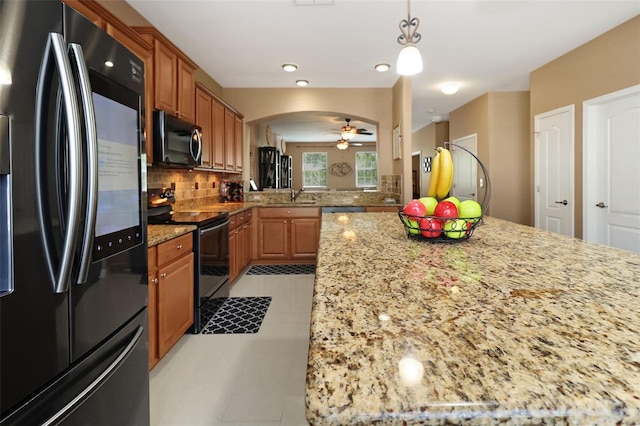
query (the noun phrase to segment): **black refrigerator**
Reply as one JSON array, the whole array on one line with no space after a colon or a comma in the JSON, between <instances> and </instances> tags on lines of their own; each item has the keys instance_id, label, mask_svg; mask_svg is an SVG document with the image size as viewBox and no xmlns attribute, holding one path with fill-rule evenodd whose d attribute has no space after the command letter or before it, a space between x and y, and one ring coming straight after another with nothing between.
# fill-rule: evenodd
<instances>
[{"instance_id":1,"label":"black refrigerator","mask_svg":"<svg viewBox=\"0 0 640 426\"><path fill-rule=\"evenodd\" d=\"M46 1L0 0L0 425L142 425L149 424L148 345L147 328L146 165L144 147L144 70L142 61L93 24L57 0Z\"/></svg>"}]
</instances>

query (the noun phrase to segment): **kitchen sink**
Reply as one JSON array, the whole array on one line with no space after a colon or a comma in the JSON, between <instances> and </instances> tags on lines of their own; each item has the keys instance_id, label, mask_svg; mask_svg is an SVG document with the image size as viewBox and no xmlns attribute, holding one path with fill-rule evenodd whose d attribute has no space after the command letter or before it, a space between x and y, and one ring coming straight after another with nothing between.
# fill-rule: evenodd
<instances>
[{"instance_id":1,"label":"kitchen sink","mask_svg":"<svg viewBox=\"0 0 640 426\"><path fill-rule=\"evenodd\" d=\"M365 212L365 207L363 206L326 206L322 207L322 213L331 213L352 212Z\"/></svg>"}]
</instances>

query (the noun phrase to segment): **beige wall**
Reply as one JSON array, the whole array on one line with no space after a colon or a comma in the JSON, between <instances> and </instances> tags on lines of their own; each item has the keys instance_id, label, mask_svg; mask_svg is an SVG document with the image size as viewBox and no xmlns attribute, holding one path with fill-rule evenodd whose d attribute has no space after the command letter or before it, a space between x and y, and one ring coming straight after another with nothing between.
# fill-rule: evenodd
<instances>
[{"instance_id":1,"label":"beige wall","mask_svg":"<svg viewBox=\"0 0 640 426\"><path fill-rule=\"evenodd\" d=\"M492 191L488 214L518 223L531 224L530 213L529 148L529 92L491 92L481 96L449 114L450 125L449 129L451 141L474 134L477 134L477 155L488 170ZM479 189L479 201L483 196Z\"/></svg>"},{"instance_id":2,"label":"beige wall","mask_svg":"<svg viewBox=\"0 0 640 426\"><path fill-rule=\"evenodd\" d=\"M420 177L420 197L426 196L427 191L430 179L430 173L423 170L422 163L422 157L435 157L435 148L438 146L443 146L445 141L449 141L449 122L445 121L437 123L432 123L420 129L412 134L412 152L421 152L420 165L418 173Z\"/></svg>"},{"instance_id":3,"label":"beige wall","mask_svg":"<svg viewBox=\"0 0 640 426\"><path fill-rule=\"evenodd\" d=\"M338 163L346 163L351 167L352 173L342 177L333 175L329 173L327 180L328 187L332 189L345 190L352 190L356 189L355 178L355 153L365 151L376 151L375 143L370 143L365 146L359 147L351 146L346 150L340 150L335 147L335 143L305 143L303 144L292 142L287 144L286 155L291 155L294 166L292 178L293 186L296 190L302 187L302 152L327 152L328 167L331 169L331 165Z\"/></svg>"},{"instance_id":4,"label":"beige wall","mask_svg":"<svg viewBox=\"0 0 640 426\"><path fill-rule=\"evenodd\" d=\"M399 125L400 135L400 158L394 160L393 157L392 145L388 158L392 161L393 175L402 176L402 180L400 183L402 192L402 203L407 204L412 198L411 164L412 136L412 79L408 76L401 76L392 89L392 116L393 128ZM391 136L392 130L389 135Z\"/></svg>"},{"instance_id":5,"label":"beige wall","mask_svg":"<svg viewBox=\"0 0 640 426\"><path fill-rule=\"evenodd\" d=\"M530 76L531 110L530 127L534 130L534 117L539 114L569 105L575 105L575 211L575 236L582 237L583 216L582 207L582 177L583 173L582 162L583 114L582 103L587 100L628 87L640 84L640 15L617 27L532 72ZM530 188L534 186L534 138L532 133L530 140ZM531 195L531 222L533 222L533 192Z\"/></svg>"},{"instance_id":6,"label":"beige wall","mask_svg":"<svg viewBox=\"0 0 640 426\"><path fill-rule=\"evenodd\" d=\"M391 121L392 89L321 89L303 88L281 89L230 89L224 88L223 99L239 111L245 116L245 144L244 163L249 165L244 177L258 176L257 149L263 142L262 133L258 127L271 117L289 113L304 111L329 112L377 123L379 170L380 175L392 175L391 150L391 141L392 125Z\"/></svg>"}]
</instances>

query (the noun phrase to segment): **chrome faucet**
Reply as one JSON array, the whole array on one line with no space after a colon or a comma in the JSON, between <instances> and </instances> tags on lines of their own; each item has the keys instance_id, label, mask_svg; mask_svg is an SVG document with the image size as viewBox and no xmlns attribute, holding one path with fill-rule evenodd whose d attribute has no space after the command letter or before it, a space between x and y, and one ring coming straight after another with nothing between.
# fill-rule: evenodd
<instances>
[{"instance_id":1,"label":"chrome faucet","mask_svg":"<svg viewBox=\"0 0 640 426\"><path fill-rule=\"evenodd\" d=\"M291 188L291 202L295 202L299 195L303 192L304 192L304 187L297 192L296 192L294 188Z\"/></svg>"}]
</instances>

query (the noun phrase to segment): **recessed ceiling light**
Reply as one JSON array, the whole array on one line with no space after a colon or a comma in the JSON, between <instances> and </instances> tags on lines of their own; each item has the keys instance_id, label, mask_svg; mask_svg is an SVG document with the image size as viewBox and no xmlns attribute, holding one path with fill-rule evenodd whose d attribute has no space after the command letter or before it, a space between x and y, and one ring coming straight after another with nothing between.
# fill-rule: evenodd
<instances>
[{"instance_id":1,"label":"recessed ceiling light","mask_svg":"<svg viewBox=\"0 0 640 426\"><path fill-rule=\"evenodd\" d=\"M298 67L297 64L289 63L287 63L282 65L283 70L287 72L292 72L296 71Z\"/></svg>"},{"instance_id":2,"label":"recessed ceiling light","mask_svg":"<svg viewBox=\"0 0 640 426\"><path fill-rule=\"evenodd\" d=\"M443 85L442 84L441 89L442 93L449 95L454 94L459 90L460 86L458 83L448 83Z\"/></svg>"},{"instance_id":3,"label":"recessed ceiling light","mask_svg":"<svg viewBox=\"0 0 640 426\"><path fill-rule=\"evenodd\" d=\"M297 86L304 87L308 85L310 83L306 80L297 80L296 83Z\"/></svg>"},{"instance_id":4,"label":"recessed ceiling light","mask_svg":"<svg viewBox=\"0 0 640 426\"><path fill-rule=\"evenodd\" d=\"M382 63L375 65L375 67L376 71L381 72L385 72L389 70L390 69L390 65L386 63Z\"/></svg>"}]
</instances>

